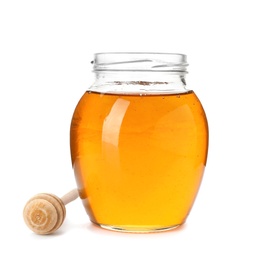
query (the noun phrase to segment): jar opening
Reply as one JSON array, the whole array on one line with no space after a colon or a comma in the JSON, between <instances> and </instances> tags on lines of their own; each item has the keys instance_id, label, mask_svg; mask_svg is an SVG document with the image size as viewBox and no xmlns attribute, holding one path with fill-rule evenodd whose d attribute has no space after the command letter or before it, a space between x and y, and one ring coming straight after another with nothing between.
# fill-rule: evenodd
<instances>
[{"instance_id":1,"label":"jar opening","mask_svg":"<svg viewBox=\"0 0 255 260\"><path fill-rule=\"evenodd\" d=\"M108 71L134 71L132 72L141 71L145 71L154 72L152 71L161 72L169 72L178 74L187 73L186 69L188 65L187 60L187 56L183 54L171 53L161 53L145 52L147 53L139 52L111 52L107 53L98 53L94 54L94 60L92 61L93 67L93 72Z\"/></svg>"}]
</instances>

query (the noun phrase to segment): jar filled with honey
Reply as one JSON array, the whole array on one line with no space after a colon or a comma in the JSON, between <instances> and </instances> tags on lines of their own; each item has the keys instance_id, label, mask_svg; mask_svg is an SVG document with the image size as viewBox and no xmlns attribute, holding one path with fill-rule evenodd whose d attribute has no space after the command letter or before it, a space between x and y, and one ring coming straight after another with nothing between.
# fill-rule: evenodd
<instances>
[{"instance_id":1,"label":"jar filled with honey","mask_svg":"<svg viewBox=\"0 0 255 260\"><path fill-rule=\"evenodd\" d=\"M187 63L186 56L182 54L162 53L97 53L93 62L96 79L93 85L87 90L78 103L73 115L70 132L71 158L80 197L91 221L104 228L117 231L136 232L154 232L172 229L181 225L185 222L194 202L200 186L206 164L208 147L208 126L206 116L200 101L194 92L186 86L185 76L187 72Z\"/></svg>"}]
</instances>

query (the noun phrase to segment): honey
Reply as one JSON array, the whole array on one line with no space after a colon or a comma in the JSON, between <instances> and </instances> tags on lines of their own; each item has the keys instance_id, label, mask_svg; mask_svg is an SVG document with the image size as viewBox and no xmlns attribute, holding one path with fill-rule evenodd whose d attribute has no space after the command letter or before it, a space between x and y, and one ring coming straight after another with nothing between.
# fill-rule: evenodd
<instances>
[{"instance_id":1,"label":"honey","mask_svg":"<svg viewBox=\"0 0 255 260\"><path fill-rule=\"evenodd\" d=\"M208 137L208 128L205 113L199 100L193 91L187 91L183 93L163 94L152 94L112 93L104 94L99 92L87 91L79 102L74 112L71 124L71 156L77 184L82 201L92 222L104 227L117 230L132 231L155 231L173 228L184 223L192 207L202 179L207 157Z\"/></svg>"}]
</instances>

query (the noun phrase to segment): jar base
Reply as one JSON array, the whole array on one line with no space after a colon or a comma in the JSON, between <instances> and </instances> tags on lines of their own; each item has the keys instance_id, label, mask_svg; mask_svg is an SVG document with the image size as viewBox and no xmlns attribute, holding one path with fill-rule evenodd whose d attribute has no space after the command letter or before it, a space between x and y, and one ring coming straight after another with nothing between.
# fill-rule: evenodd
<instances>
[{"instance_id":1,"label":"jar base","mask_svg":"<svg viewBox=\"0 0 255 260\"><path fill-rule=\"evenodd\" d=\"M153 227L147 226L123 226L115 226L99 224L94 222L92 222L96 225L104 229L112 231L128 233L156 233L160 232L169 231L175 229L176 229L181 226L183 225L181 224L174 225L170 226L162 227L157 227L151 226Z\"/></svg>"}]
</instances>

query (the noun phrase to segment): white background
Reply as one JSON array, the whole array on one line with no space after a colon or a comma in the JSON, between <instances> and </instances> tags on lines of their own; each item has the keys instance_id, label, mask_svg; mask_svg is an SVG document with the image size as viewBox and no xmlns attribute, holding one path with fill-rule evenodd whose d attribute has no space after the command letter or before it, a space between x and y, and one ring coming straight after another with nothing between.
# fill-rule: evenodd
<instances>
[{"instance_id":1,"label":"white background","mask_svg":"<svg viewBox=\"0 0 255 260\"><path fill-rule=\"evenodd\" d=\"M0 160L1 165L0 180L0 235L2 240L0 247L0 259L75 259L233 259L255 259L254 238L255 231L254 146L254 113L255 109L254 92L254 71L255 50L254 29L255 19L253 1L244 0L240 1L200 1L196 0L188 1L147 1L131 0L127 1L99 0L68 1L46 0L41 1L33 0L0 0ZM109 51L175 52L187 54L190 66L187 78L188 87L196 92L204 107L208 117L210 132L210 142L208 162L202 185L193 209L185 225L179 230L155 234L126 234L107 231L97 228L90 223L81 202L77 200L67 206L67 218L60 230L51 236L39 236L32 233L24 224L22 214L25 203L33 195L40 192L51 192L61 196L76 186L71 165L69 149L69 126L73 111L80 97L93 81L91 62L94 53Z\"/></svg>"}]
</instances>

